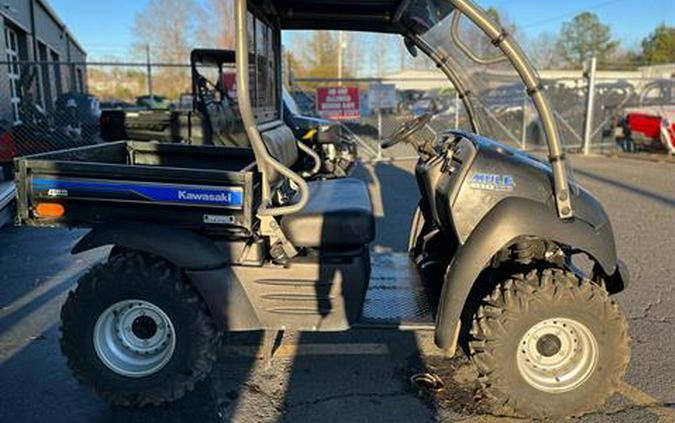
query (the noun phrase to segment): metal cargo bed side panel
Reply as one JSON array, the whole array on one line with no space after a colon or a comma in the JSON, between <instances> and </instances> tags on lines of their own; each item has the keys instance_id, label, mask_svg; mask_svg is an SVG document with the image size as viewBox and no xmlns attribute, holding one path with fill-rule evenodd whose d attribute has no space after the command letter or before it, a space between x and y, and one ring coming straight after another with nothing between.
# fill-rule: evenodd
<instances>
[{"instance_id":1,"label":"metal cargo bed side panel","mask_svg":"<svg viewBox=\"0 0 675 423\"><path fill-rule=\"evenodd\" d=\"M156 146L135 149L133 143L123 143L116 148L123 147L126 152L124 161L109 145L103 146L101 155L94 154L98 160L107 155L111 162L77 161L89 152L65 152L48 156L35 156L18 160L19 200L19 222L24 225L43 226L89 227L121 221L143 221L168 224L177 227L217 232L241 232L244 236L252 231L254 200L259 189L259 174L251 170L236 171L196 167L200 163L185 163L189 152L179 149L152 154ZM66 211L64 217L55 220L36 217L33 210L39 201L62 204ZM234 163L242 162L243 157L232 157Z\"/></svg>"}]
</instances>

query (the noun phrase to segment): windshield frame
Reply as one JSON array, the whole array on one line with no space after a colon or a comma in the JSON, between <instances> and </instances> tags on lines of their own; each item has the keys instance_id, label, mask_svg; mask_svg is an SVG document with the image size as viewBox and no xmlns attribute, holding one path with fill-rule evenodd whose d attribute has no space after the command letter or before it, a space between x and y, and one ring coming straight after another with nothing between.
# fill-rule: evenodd
<instances>
[{"instance_id":1,"label":"windshield frame","mask_svg":"<svg viewBox=\"0 0 675 423\"><path fill-rule=\"evenodd\" d=\"M452 13L460 13L470 21L504 54L522 82L538 114L549 151L548 159L552 170L552 185L557 212L559 219L569 219L575 217L571 202L570 185L558 128L551 108L543 93L539 76L523 51L507 31L471 0L427 0L427 6L434 5L437 11L448 10ZM469 101L471 92L467 90L457 69L461 69L455 60L441 50L425 42L422 36L434 27L416 26L414 19L408 19L411 5L420 6L411 0L404 0L398 3L398 11L390 16L388 9L380 10L379 20L367 19L357 13L359 9L349 9L350 13L340 12L319 14L306 21L293 21L294 10L288 9L284 17L291 20L286 22L275 8L262 8L276 19L276 29L335 29L350 30L349 26L370 27L370 32L383 32L398 33L411 39L446 75L457 91L465 106L474 131L478 134L482 132ZM235 13L237 84L240 91L240 111L259 166L272 168L294 181L300 186L301 199L297 205L277 208L273 214L271 209L265 209L269 214L280 215L293 213L301 209L308 200L308 187L301 177L272 158L267 151L256 123L251 106L251 99L248 84L248 57L246 13L256 0L235 0ZM269 200L268 187L263 187L263 200ZM320 6L311 12L323 11ZM454 37L451 30L447 37ZM406 17L405 22L400 21L402 17Z\"/></svg>"},{"instance_id":2,"label":"windshield frame","mask_svg":"<svg viewBox=\"0 0 675 423\"><path fill-rule=\"evenodd\" d=\"M506 58L519 77L539 116L549 152L548 159L552 170L554 198L558 215L562 220L575 217L570 198L570 186L564 152L561 144L559 131L550 105L542 92L542 85L537 72L523 51L506 29L495 23L489 15L471 0L439 0L454 6L454 10L447 15L432 27L422 33L409 32L405 35L443 71L456 89L465 107L474 132L482 134L480 122L476 117L475 109L471 100L472 96L478 100L472 92L467 89L467 85L458 69L462 69L456 60L425 40L423 36L447 19L459 20L459 17L449 15L460 14L474 24ZM468 56L480 64L481 58ZM452 30L446 36L455 37ZM455 43L461 44L462 42L454 39Z\"/></svg>"}]
</instances>

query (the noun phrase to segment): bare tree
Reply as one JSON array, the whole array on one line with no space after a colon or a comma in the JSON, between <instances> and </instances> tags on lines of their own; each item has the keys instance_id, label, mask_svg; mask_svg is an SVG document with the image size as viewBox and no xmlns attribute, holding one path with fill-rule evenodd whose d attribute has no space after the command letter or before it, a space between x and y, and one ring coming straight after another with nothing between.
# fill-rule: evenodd
<instances>
[{"instance_id":1,"label":"bare tree","mask_svg":"<svg viewBox=\"0 0 675 423\"><path fill-rule=\"evenodd\" d=\"M387 36L380 34L375 34L374 39L371 46L373 59L376 66L375 72L377 77L381 77L384 76L387 59L387 51L390 49L386 46L387 40Z\"/></svg>"},{"instance_id":2,"label":"bare tree","mask_svg":"<svg viewBox=\"0 0 675 423\"><path fill-rule=\"evenodd\" d=\"M350 74L355 76L359 75L362 66L364 61L364 51L361 44L362 34L354 32L348 32L345 36L345 48L344 52L345 60L345 73Z\"/></svg>"},{"instance_id":3,"label":"bare tree","mask_svg":"<svg viewBox=\"0 0 675 423\"><path fill-rule=\"evenodd\" d=\"M198 29L197 39L203 47L211 48L234 49L235 45L234 3L233 0L208 0L205 6L198 11L201 23Z\"/></svg>"},{"instance_id":4,"label":"bare tree","mask_svg":"<svg viewBox=\"0 0 675 423\"><path fill-rule=\"evenodd\" d=\"M184 64L188 63L190 51L194 44L197 13L198 8L194 0L150 0L146 7L136 14L134 31L135 37L134 51L136 55L145 58L146 47L149 47L152 61L164 63ZM185 68L164 67L153 69L153 88L156 93L175 99L180 93L188 90L190 86L189 71Z\"/></svg>"},{"instance_id":5,"label":"bare tree","mask_svg":"<svg viewBox=\"0 0 675 423\"><path fill-rule=\"evenodd\" d=\"M338 52L339 50L337 34L329 31L314 31L309 34L309 39L301 40L297 43L299 48L295 51L300 51L302 55L302 59L309 76L315 77L334 78L338 76Z\"/></svg>"},{"instance_id":6,"label":"bare tree","mask_svg":"<svg viewBox=\"0 0 675 423\"><path fill-rule=\"evenodd\" d=\"M558 38L553 34L545 32L540 34L530 41L527 41L523 43L527 50L529 56L537 68L548 69L554 68L560 66L560 54Z\"/></svg>"}]
</instances>

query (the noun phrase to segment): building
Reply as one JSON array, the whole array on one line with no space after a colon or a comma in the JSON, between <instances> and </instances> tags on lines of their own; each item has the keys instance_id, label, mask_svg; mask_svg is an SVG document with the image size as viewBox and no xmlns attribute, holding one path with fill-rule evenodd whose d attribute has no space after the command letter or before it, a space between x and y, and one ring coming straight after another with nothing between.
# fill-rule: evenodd
<instances>
[{"instance_id":1,"label":"building","mask_svg":"<svg viewBox=\"0 0 675 423\"><path fill-rule=\"evenodd\" d=\"M675 63L671 64L657 65L639 67L635 70L598 70L596 76L598 83L603 84L615 84L624 83L629 84L639 92L649 84L657 80L667 81L675 78ZM435 90L448 86L449 82L443 73L435 70L406 70L385 76L382 81L395 84L398 90L420 90L424 91ZM584 70L567 70L545 69L538 72L543 81L558 81L558 84L572 88L586 87L586 79ZM519 81L511 70L505 73L491 70L491 80L498 84L513 83Z\"/></svg>"},{"instance_id":2,"label":"building","mask_svg":"<svg viewBox=\"0 0 675 423\"><path fill-rule=\"evenodd\" d=\"M82 92L86 90L86 52L72 36L46 0L0 0L0 126L19 123L33 106L48 113L53 110L55 101L60 94L71 92Z\"/></svg>"}]
</instances>

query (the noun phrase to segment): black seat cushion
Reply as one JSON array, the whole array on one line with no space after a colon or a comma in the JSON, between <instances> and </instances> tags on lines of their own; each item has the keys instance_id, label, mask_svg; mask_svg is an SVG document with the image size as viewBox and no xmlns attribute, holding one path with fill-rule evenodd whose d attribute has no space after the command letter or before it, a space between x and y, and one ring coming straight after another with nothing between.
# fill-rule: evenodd
<instances>
[{"instance_id":1,"label":"black seat cushion","mask_svg":"<svg viewBox=\"0 0 675 423\"><path fill-rule=\"evenodd\" d=\"M281 228L288 239L297 247L326 248L340 248L362 246L371 242L374 238L374 218L369 194L365 183L357 179L351 178L309 182L310 195L308 204L299 212L292 215L284 216L281 221Z\"/></svg>"}]
</instances>

